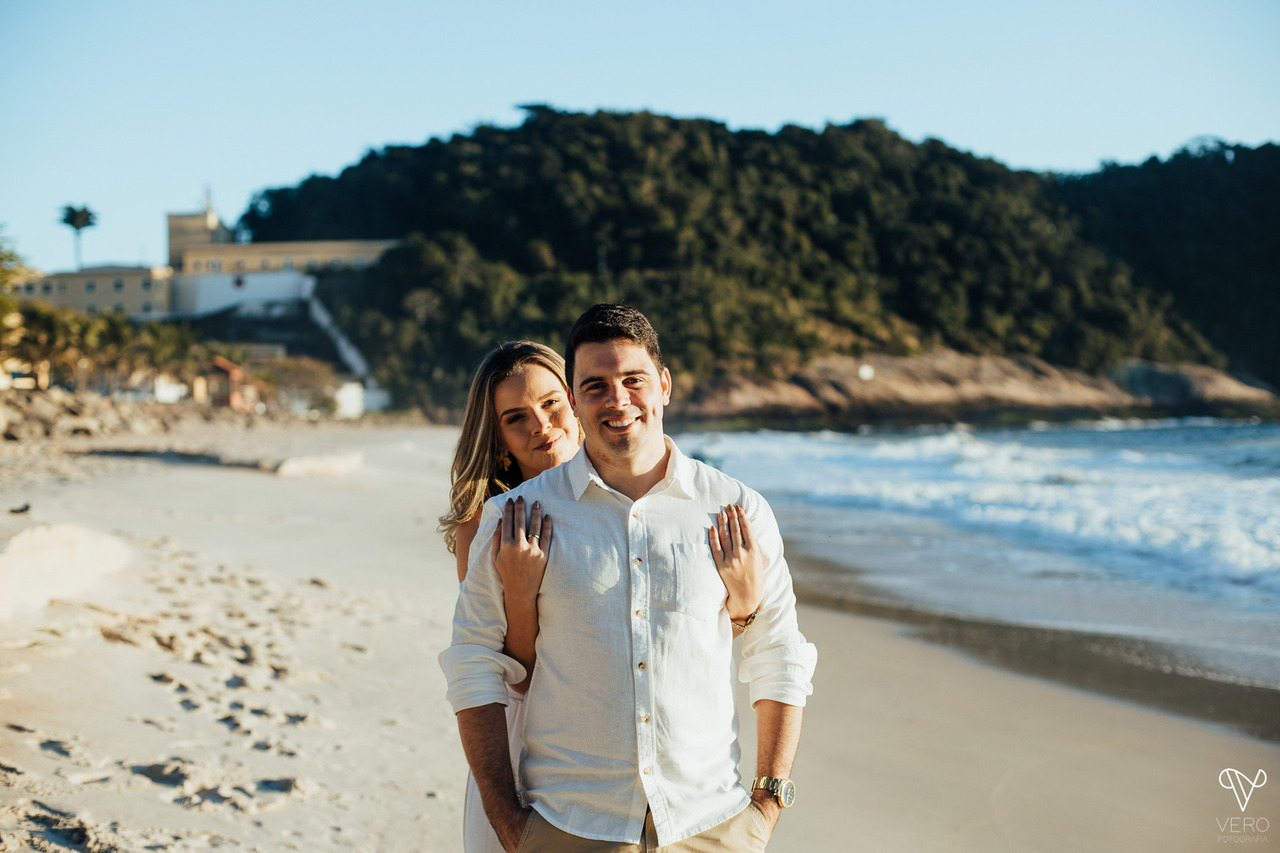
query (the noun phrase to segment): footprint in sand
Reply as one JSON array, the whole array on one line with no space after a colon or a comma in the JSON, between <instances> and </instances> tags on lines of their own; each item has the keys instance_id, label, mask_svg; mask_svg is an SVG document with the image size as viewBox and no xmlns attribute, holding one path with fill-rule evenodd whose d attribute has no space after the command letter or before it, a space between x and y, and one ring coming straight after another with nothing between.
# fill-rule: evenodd
<instances>
[{"instance_id":1,"label":"footprint in sand","mask_svg":"<svg viewBox=\"0 0 1280 853\"><path fill-rule=\"evenodd\" d=\"M150 718L134 717L130 717L128 721L152 727L169 734L176 733L178 729L176 720L172 718L158 720Z\"/></svg>"},{"instance_id":2,"label":"footprint in sand","mask_svg":"<svg viewBox=\"0 0 1280 853\"><path fill-rule=\"evenodd\" d=\"M44 740L39 745L41 750L51 753L62 758L71 759L73 758L72 746L69 742L61 740Z\"/></svg>"},{"instance_id":3,"label":"footprint in sand","mask_svg":"<svg viewBox=\"0 0 1280 853\"><path fill-rule=\"evenodd\" d=\"M305 797L316 788L314 784L302 777L267 778L252 780L237 780L232 775L197 766L179 755L166 760L149 764L130 765L126 768L135 775L164 788L174 789L175 793L172 802L188 809L205 812L226 809L252 813L277 807L289 798Z\"/></svg>"},{"instance_id":4,"label":"footprint in sand","mask_svg":"<svg viewBox=\"0 0 1280 853\"><path fill-rule=\"evenodd\" d=\"M167 762L144 765L134 765L129 767L130 771L157 784L169 787L178 787L187 782L190 776L185 759L179 758L172 758Z\"/></svg>"},{"instance_id":5,"label":"footprint in sand","mask_svg":"<svg viewBox=\"0 0 1280 853\"><path fill-rule=\"evenodd\" d=\"M100 843L105 835L98 828L80 819L73 813L56 810L35 800L15 808L0 808L0 817L10 816L18 822L0 838L0 850L108 850L121 849L113 845Z\"/></svg>"},{"instance_id":6,"label":"footprint in sand","mask_svg":"<svg viewBox=\"0 0 1280 853\"><path fill-rule=\"evenodd\" d=\"M101 766L101 763L93 759L79 737L49 732L44 732L16 723L7 723L4 728L13 733L26 736L21 740L47 758L86 767Z\"/></svg>"}]
</instances>

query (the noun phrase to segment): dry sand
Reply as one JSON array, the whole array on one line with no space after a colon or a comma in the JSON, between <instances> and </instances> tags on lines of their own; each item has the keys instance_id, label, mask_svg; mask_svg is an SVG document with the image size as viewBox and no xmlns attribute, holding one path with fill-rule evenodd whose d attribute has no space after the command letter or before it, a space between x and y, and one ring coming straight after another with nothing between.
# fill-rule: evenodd
<instances>
[{"instance_id":1,"label":"dry sand","mask_svg":"<svg viewBox=\"0 0 1280 853\"><path fill-rule=\"evenodd\" d=\"M275 850L451 851L460 849L464 763L435 656L447 642L456 586L453 564L433 529L444 506L452 428L271 427L240 432L196 434L84 456L53 448L0 450L0 590L21 588L24 599L0 623L0 851ZM996 669L914 638L896 623L804 606L801 627L821 649L796 772L798 805L782 817L771 852L862 850L1208 850L1252 836L1256 850L1276 844L1280 833L1257 828L1280 817L1280 748L1225 730ZM1227 767L1273 775L1242 812L1217 777ZM269 473L290 458L294 477Z\"/></svg>"}]
</instances>

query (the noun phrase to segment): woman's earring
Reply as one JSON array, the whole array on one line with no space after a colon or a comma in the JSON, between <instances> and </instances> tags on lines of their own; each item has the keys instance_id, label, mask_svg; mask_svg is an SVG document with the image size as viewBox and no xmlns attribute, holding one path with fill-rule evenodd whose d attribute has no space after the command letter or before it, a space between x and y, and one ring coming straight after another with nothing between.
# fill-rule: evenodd
<instances>
[{"instance_id":1,"label":"woman's earring","mask_svg":"<svg viewBox=\"0 0 1280 853\"><path fill-rule=\"evenodd\" d=\"M510 470L512 462L511 457L506 449L503 449L500 453L498 459L498 464L504 473Z\"/></svg>"}]
</instances>

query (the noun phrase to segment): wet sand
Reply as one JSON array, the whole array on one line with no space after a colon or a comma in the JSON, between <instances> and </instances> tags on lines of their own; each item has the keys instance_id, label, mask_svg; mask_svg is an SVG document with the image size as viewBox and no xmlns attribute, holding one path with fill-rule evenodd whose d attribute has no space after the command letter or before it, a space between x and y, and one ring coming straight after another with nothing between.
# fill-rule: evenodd
<instances>
[{"instance_id":1,"label":"wet sand","mask_svg":"<svg viewBox=\"0 0 1280 853\"><path fill-rule=\"evenodd\" d=\"M856 571L792 550L789 560L797 577L797 599L815 606L888 620L905 626L907 635L949 647L998 667L1234 729L1244 735L1280 744L1280 690L1232 682L1203 665L1192 650L1139 637L1065 630L940 613L859 583Z\"/></svg>"}]
</instances>

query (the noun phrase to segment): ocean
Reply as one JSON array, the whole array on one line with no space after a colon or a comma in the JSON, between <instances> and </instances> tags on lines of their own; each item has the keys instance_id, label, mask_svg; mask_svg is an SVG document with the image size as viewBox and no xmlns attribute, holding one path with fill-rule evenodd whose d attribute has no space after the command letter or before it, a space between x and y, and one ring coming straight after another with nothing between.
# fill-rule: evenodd
<instances>
[{"instance_id":1,"label":"ocean","mask_svg":"<svg viewBox=\"0 0 1280 853\"><path fill-rule=\"evenodd\" d=\"M1280 688L1280 424L1208 418L1152 421L1112 420L994 430L955 426L857 432L693 432L675 437L682 449L740 479L769 498L787 541L797 587L833 599L861 599L964 618L1138 640L1177 650L1158 665L1198 677L1250 686ZM823 572L802 569L794 554L822 564Z\"/></svg>"}]
</instances>

